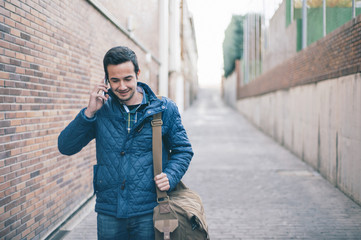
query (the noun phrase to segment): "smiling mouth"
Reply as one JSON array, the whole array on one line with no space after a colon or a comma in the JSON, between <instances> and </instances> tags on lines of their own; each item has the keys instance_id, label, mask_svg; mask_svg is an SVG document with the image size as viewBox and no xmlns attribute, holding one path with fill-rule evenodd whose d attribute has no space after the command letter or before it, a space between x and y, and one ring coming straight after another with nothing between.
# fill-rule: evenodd
<instances>
[{"instance_id":1,"label":"smiling mouth","mask_svg":"<svg viewBox=\"0 0 361 240\"><path fill-rule=\"evenodd\" d=\"M126 90L128 91L117 91L118 93L122 95L126 94L131 90Z\"/></svg>"}]
</instances>

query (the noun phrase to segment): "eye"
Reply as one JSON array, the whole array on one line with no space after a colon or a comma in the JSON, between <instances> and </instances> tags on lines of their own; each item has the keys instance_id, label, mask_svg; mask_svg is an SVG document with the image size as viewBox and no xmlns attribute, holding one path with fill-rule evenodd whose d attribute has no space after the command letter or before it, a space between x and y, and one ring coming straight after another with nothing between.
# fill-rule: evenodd
<instances>
[{"instance_id":1,"label":"eye","mask_svg":"<svg viewBox=\"0 0 361 240\"><path fill-rule=\"evenodd\" d=\"M110 80L112 83L116 83L119 82L119 79L114 79L114 78Z\"/></svg>"}]
</instances>

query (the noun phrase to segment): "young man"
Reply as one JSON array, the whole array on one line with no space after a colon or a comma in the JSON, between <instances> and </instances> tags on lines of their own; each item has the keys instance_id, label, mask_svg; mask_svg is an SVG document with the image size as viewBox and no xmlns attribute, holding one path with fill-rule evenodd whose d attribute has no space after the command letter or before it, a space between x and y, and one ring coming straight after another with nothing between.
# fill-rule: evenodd
<instances>
[{"instance_id":1,"label":"young man","mask_svg":"<svg viewBox=\"0 0 361 240\"><path fill-rule=\"evenodd\" d=\"M185 173L193 156L193 152L185 130L181 122L181 118L175 103L164 97L160 101L147 85L138 81L140 71L135 53L128 48L119 46L110 49L104 57L103 62L105 74L111 89L103 83L97 84L91 92L88 107L81 110L74 120L61 132L58 141L58 147L61 154L72 155L77 153L93 139L96 138L96 151L97 163L94 167L94 189L97 198L96 203L98 239L154 239L153 216L153 208L157 205L156 196L156 186L162 191L172 191ZM163 167L163 173L153 177L152 137L152 131L151 122L153 115L162 111Z\"/></svg>"}]
</instances>

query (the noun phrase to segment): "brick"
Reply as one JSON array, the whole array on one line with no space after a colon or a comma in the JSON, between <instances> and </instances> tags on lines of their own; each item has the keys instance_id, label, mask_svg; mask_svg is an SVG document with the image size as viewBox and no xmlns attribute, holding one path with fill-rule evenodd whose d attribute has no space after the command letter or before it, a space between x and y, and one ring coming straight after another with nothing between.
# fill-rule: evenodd
<instances>
[{"instance_id":1,"label":"brick","mask_svg":"<svg viewBox=\"0 0 361 240\"><path fill-rule=\"evenodd\" d=\"M16 233L20 235L21 238L21 233L25 231L27 228L26 224L23 224L16 229Z\"/></svg>"},{"instance_id":2,"label":"brick","mask_svg":"<svg viewBox=\"0 0 361 240\"><path fill-rule=\"evenodd\" d=\"M21 66L21 61L14 59L10 59L10 64L12 65Z\"/></svg>"},{"instance_id":3,"label":"brick","mask_svg":"<svg viewBox=\"0 0 361 240\"><path fill-rule=\"evenodd\" d=\"M16 10L15 6L14 5L7 2L5 2L5 8L12 12L15 12Z\"/></svg>"},{"instance_id":4,"label":"brick","mask_svg":"<svg viewBox=\"0 0 361 240\"><path fill-rule=\"evenodd\" d=\"M13 19L6 18L5 17L4 22L6 25L11 27L15 27L15 21L11 20Z\"/></svg>"},{"instance_id":5,"label":"brick","mask_svg":"<svg viewBox=\"0 0 361 240\"><path fill-rule=\"evenodd\" d=\"M24 39L28 41L31 39L30 35L23 33L20 34L20 35L22 39Z\"/></svg>"},{"instance_id":6,"label":"brick","mask_svg":"<svg viewBox=\"0 0 361 240\"><path fill-rule=\"evenodd\" d=\"M3 206L6 204L10 203L11 199L11 197L9 196L6 197L0 200L0 205Z\"/></svg>"},{"instance_id":7,"label":"brick","mask_svg":"<svg viewBox=\"0 0 361 240\"><path fill-rule=\"evenodd\" d=\"M0 236L5 236L9 234L10 232L10 227L6 227L8 228L1 229L0 232Z\"/></svg>"},{"instance_id":8,"label":"brick","mask_svg":"<svg viewBox=\"0 0 361 240\"><path fill-rule=\"evenodd\" d=\"M5 65L5 67L4 71L9 72L16 72L16 67L11 65Z\"/></svg>"},{"instance_id":9,"label":"brick","mask_svg":"<svg viewBox=\"0 0 361 240\"><path fill-rule=\"evenodd\" d=\"M0 78L3 79L9 79L9 73L7 72L1 72L0 70Z\"/></svg>"},{"instance_id":10,"label":"brick","mask_svg":"<svg viewBox=\"0 0 361 240\"><path fill-rule=\"evenodd\" d=\"M3 7L1 7L0 10L0 15L7 16L5 17L10 17L10 13L11 14L9 10L8 10Z\"/></svg>"},{"instance_id":11,"label":"brick","mask_svg":"<svg viewBox=\"0 0 361 240\"><path fill-rule=\"evenodd\" d=\"M0 47L5 48L9 48L9 46L10 46L8 42L1 40L0 41ZM2 63L6 63L5 60L6 59L8 59L3 56L0 56L1 60Z\"/></svg>"},{"instance_id":12,"label":"brick","mask_svg":"<svg viewBox=\"0 0 361 240\"><path fill-rule=\"evenodd\" d=\"M12 12L10 14L11 19L13 19L15 21L20 22L22 19L20 16Z\"/></svg>"}]
</instances>

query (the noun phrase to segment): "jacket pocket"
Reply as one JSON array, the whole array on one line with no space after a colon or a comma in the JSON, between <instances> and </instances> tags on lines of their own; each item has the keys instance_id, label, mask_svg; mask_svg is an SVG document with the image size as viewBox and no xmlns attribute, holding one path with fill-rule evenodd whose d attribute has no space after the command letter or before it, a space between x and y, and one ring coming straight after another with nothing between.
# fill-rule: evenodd
<instances>
[{"instance_id":1,"label":"jacket pocket","mask_svg":"<svg viewBox=\"0 0 361 240\"><path fill-rule=\"evenodd\" d=\"M97 173L98 169L98 165L94 165L93 168L93 190L94 190L93 194L95 194L97 192L96 185Z\"/></svg>"},{"instance_id":2,"label":"jacket pocket","mask_svg":"<svg viewBox=\"0 0 361 240\"><path fill-rule=\"evenodd\" d=\"M102 204L116 205L117 201L117 186L120 184L117 182L113 182L113 181L110 177L107 168L107 166L101 165L94 165L93 168L93 175L94 173L93 182L94 194L96 194L96 202Z\"/></svg>"},{"instance_id":3,"label":"jacket pocket","mask_svg":"<svg viewBox=\"0 0 361 240\"><path fill-rule=\"evenodd\" d=\"M109 183L109 176L107 179L106 174L106 166L98 165L94 165L93 168L93 183L94 193L101 192L109 189L112 188L118 184L116 182L112 183Z\"/></svg>"}]
</instances>

